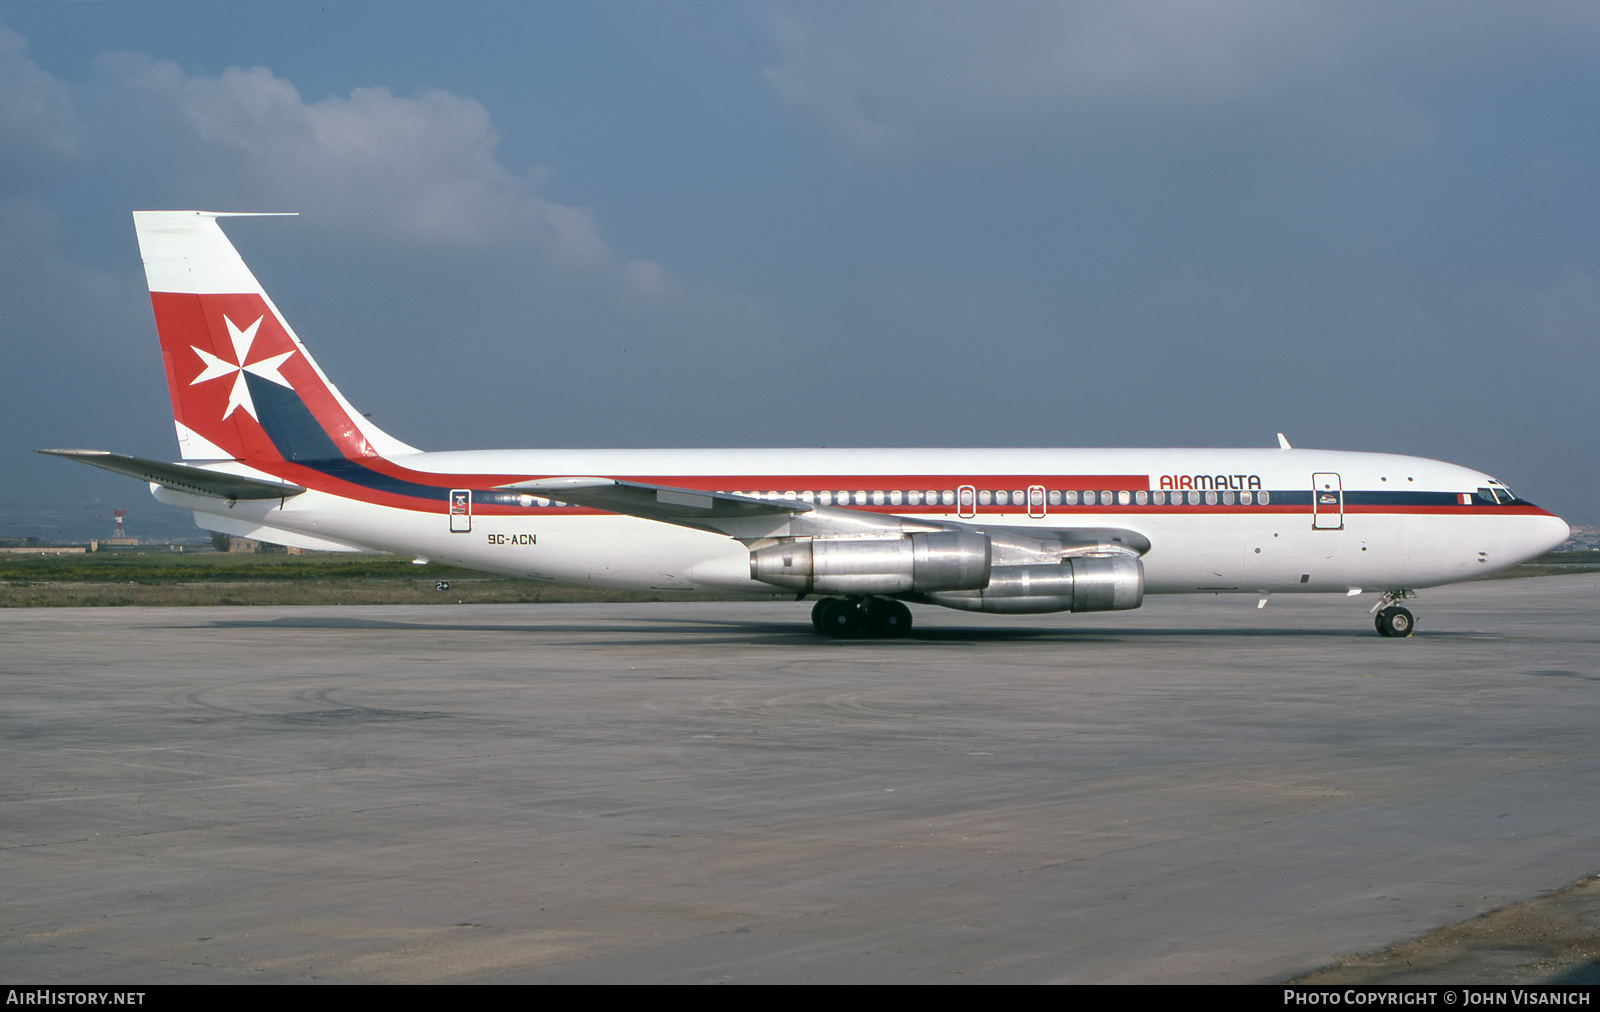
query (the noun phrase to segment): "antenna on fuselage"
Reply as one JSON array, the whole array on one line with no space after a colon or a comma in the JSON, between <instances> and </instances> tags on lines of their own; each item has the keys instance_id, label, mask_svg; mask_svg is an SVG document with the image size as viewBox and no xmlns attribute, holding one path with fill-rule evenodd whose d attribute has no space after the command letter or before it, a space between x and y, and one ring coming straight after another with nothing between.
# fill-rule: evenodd
<instances>
[{"instance_id":1,"label":"antenna on fuselage","mask_svg":"<svg viewBox=\"0 0 1600 1012\"><path fill-rule=\"evenodd\" d=\"M1280 449L1288 450L1293 448L1292 447L1286 437L1282 432L1277 433L1277 438Z\"/></svg>"}]
</instances>

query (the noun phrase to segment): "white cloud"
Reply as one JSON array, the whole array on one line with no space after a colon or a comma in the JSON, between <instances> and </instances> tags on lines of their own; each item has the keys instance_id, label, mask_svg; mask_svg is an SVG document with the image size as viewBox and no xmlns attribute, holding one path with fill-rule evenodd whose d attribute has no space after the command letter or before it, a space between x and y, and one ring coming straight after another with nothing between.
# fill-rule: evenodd
<instances>
[{"instance_id":1,"label":"white cloud","mask_svg":"<svg viewBox=\"0 0 1600 1012\"><path fill-rule=\"evenodd\" d=\"M532 251L552 267L609 283L631 304L675 301L682 289L659 264L624 260L605 242L591 209L551 201L542 191L550 173L537 167L521 174L509 170L495 155L499 138L486 109L479 102L441 90L403 98L382 87L356 89L348 96L306 102L292 85L265 68L230 69L215 78L186 75L176 64L122 53L100 62L119 101L160 123L174 136L173 171L204 174L209 179L229 179L231 192L265 209L298 210L314 225L383 240Z\"/></svg>"}]
</instances>

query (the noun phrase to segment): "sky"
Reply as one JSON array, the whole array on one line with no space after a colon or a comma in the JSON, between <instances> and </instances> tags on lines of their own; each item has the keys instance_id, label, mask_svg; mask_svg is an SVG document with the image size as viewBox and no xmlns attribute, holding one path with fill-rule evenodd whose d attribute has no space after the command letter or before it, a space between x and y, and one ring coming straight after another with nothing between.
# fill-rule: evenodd
<instances>
[{"instance_id":1,"label":"sky","mask_svg":"<svg viewBox=\"0 0 1600 1012\"><path fill-rule=\"evenodd\" d=\"M185 515L155 504L135 481L32 453L38 447L89 447L169 459L177 453L130 210L168 208L298 211L300 216L228 222L229 235L325 371L381 428L422 449L619 446L1273 446L1280 430L1297 446L1410 453L1483 469L1576 523L1600 523L1600 341L1600 7L1590 3L1387 3L1243 0L1094 3L801 2L347 3L0 2L0 503L15 528L30 508L127 508L133 532L193 531Z\"/></svg>"}]
</instances>

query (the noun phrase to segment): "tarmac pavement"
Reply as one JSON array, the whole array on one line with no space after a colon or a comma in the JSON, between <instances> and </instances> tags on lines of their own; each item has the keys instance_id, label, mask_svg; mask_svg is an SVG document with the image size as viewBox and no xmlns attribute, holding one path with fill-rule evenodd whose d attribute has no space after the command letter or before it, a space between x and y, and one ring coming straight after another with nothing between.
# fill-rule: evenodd
<instances>
[{"instance_id":1,"label":"tarmac pavement","mask_svg":"<svg viewBox=\"0 0 1600 1012\"><path fill-rule=\"evenodd\" d=\"M1263 611L1247 597L1152 598L1135 613L995 617L921 608L910 640L837 642L810 632L808 603L0 610L0 973L26 983L152 983L197 981L1261 982L1282 980L1546 893L1600 870L1600 576L1488 581L1423 592L1413 640L1376 637L1363 599L1276 596Z\"/></svg>"}]
</instances>

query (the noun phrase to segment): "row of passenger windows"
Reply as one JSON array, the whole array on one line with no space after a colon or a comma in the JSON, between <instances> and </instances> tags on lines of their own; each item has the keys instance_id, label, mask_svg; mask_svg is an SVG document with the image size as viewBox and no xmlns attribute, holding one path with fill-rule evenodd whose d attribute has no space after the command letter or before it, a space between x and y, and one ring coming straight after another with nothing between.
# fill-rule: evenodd
<instances>
[{"instance_id":1,"label":"row of passenger windows","mask_svg":"<svg viewBox=\"0 0 1600 1012\"><path fill-rule=\"evenodd\" d=\"M1270 491L1201 491L1019 490L981 490L964 488L953 490L737 491L732 494L755 498L812 503L825 506L890 506L979 508L993 506L1038 509L1043 506L1216 505L1266 505L1270 503ZM525 494L506 498L525 508L570 507L570 503Z\"/></svg>"},{"instance_id":2,"label":"row of passenger windows","mask_svg":"<svg viewBox=\"0 0 1600 1012\"><path fill-rule=\"evenodd\" d=\"M1011 490L979 490L966 488L959 490L960 506L1007 506L1018 507L1098 505L1235 505L1269 504L1271 494L1266 491L1184 491ZM843 506L958 506L958 490L814 491L739 491L734 494L760 498ZM1034 499L1030 505L1029 491Z\"/></svg>"}]
</instances>

